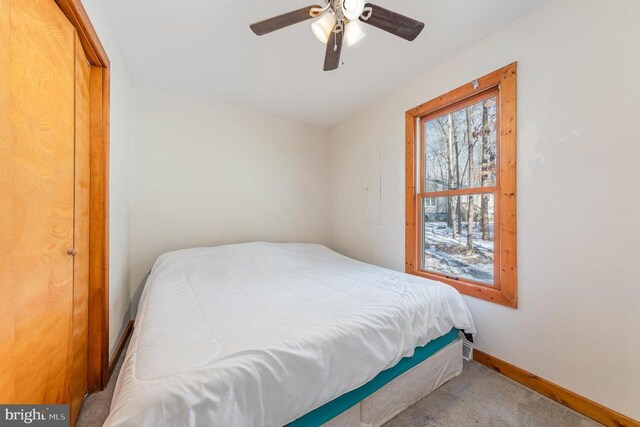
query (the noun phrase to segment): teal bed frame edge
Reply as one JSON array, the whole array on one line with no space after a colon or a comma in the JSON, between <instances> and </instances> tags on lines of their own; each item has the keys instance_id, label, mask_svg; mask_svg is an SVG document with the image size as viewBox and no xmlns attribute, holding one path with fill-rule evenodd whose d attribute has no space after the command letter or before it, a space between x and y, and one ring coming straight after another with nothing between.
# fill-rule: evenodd
<instances>
[{"instance_id":1,"label":"teal bed frame edge","mask_svg":"<svg viewBox=\"0 0 640 427\"><path fill-rule=\"evenodd\" d=\"M372 394L396 378L424 361L431 356L455 341L458 337L459 333L458 329L454 328L446 334L427 343L425 346L416 348L413 356L403 358L394 366L380 373L370 381L360 387L348 392L325 404L315 409L287 425L287 427L297 427L320 426L346 411Z\"/></svg>"}]
</instances>

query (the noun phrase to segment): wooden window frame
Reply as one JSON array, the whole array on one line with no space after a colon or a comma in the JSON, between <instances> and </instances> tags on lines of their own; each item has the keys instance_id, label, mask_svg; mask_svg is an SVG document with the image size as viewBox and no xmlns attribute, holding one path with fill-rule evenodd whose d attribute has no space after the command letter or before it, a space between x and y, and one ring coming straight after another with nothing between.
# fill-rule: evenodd
<instances>
[{"instance_id":1,"label":"wooden window frame","mask_svg":"<svg viewBox=\"0 0 640 427\"><path fill-rule=\"evenodd\" d=\"M446 283L457 289L460 293L517 309L517 248L516 197L516 118L517 90L517 63L515 62L412 109L406 112L406 211L405 244L405 269L407 273ZM417 132L422 131L425 118L440 116L472 104L491 95L497 97L497 160L496 186L487 188L486 193L495 194L494 202L496 207L494 216L495 230L494 274L496 278L494 286L466 279L453 279L440 274L425 271L421 269L421 218L420 200L424 197L434 197L433 192L424 192L424 168L422 153L423 149L420 145L421 137ZM439 191L437 196L444 196L448 193L457 194L479 194L478 188L468 190L455 190L448 192ZM420 182L416 181L420 170Z\"/></svg>"},{"instance_id":2,"label":"wooden window frame","mask_svg":"<svg viewBox=\"0 0 640 427\"><path fill-rule=\"evenodd\" d=\"M87 384L89 393L103 390L109 381L109 197L109 151L110 107L110 62L105 50L80 0L55 0L55 2L76 30L85 54L91 67L90 76L90 154L89 227L90 231L89 262Z\"/></svg>"}]
</instances>

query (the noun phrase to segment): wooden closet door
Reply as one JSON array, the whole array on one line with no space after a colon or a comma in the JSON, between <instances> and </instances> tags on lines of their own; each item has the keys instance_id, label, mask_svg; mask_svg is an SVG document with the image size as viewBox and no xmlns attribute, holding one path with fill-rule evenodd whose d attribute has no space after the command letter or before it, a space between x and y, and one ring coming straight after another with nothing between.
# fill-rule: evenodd
<instances>
[{"instance_id":1,"label":"wooden closet door","mask_svg":"<svg viewBox=\"0 0 640 427\"><path fill-rule=\"evenodd\" d=\"M87 60L77 34L75 40L75 181L74 208L74 246L76 253L74 257L74 267L72 321L72 347L73 351L71 373L70 395L71 399L70 403L71 425L75 422L87 390L88 316L89 252L89 237L90 145L90 80L91 68Z\"/></svg>"},{"instance_id":2,"label":"wooden closet door","mask_svg":"<svg viewBox=\"0 0 640 427\"><path fill-rule=\"evenodd\" d=\"M4 403L68 403L73 355L72 325L74 294L74 258L66 252L74 246L74 220L75 106L76 70L75 31L53 0L0 0L0 362L0 401Z\"/></svg>"}]
</instances>

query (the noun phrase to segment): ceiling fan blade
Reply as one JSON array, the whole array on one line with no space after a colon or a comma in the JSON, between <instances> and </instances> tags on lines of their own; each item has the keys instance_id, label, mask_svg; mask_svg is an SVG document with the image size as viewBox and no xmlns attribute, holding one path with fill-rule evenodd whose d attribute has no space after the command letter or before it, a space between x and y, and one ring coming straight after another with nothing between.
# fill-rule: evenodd
<instances>
[{"instance_id":1,"label":"ceiling fan blade","mask_svg":"<svg viewBox=\"0 0 640 427\"><path fill-rule=\"evenodd\" d=\"M336 33L335 28L331 33L327 43L324 66L324 71L329 71L337 69L339 66L342 47L343 40L344 30L337 32Z\"/></svg>"},{"instance_id":2,"label":"ceiling fan blade","mask_svg":"<svg viewBox=\"0 0 640 427\"><path fill-rule=\"evenodd\" d=\"M323 7L316 5L306 7L284 14L258 22L250 25L251 30L257 35L261 36L289 26L312 18L317 15L313 14L314 10L321 10Z\"/></svg>"},{"instance_id":3,"label":"ceiling fan blade","mask_svg":"<svg viewBox=\"0 0 640 427\"><path fill-rule=\"evenodd\" d=\"M424 23L405 16L368 2L365 6L365 13L359 19L363 22L381 29L407 40L412 41L420 34L424 27ZM367 17L367 10L369 7L371 10Z\"/></svg>"}]
</instances>

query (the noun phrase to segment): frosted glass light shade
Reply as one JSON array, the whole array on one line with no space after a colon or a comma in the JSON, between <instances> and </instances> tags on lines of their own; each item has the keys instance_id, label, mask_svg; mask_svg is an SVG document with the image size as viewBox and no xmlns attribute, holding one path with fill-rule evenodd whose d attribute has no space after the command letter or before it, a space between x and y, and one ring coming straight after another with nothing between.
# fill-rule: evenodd
<instances>
[{"instance_id":1,"label":"frosted glass light shade","mask_svg":"<svg viewBox=\"0 0 640 427\"><path fill-rule=\"evenodd\" d=\"M345 17L352 21L358 19L363 12L365 4L365 0L343 0L343 12Z\"/></svg>"},{"instance_id":2,"label":"frosted glass light shade","mask_svg":"<svg viewBox=\"0 0 640 427\"><path fill-rule=\"evenodd\" d=\"M345 32L345 41L348 47L352 46L359 42L366 36L359 21L352 21L347 24Z\"/></svg>"},{"instance_id":3,"label":"frosted glass light shade","mask_svg":"<svg viewBox=\"0 0 640 427\"><path fill-rule=\"evenodd\" d=\"M311 26L313 32L317 39L326 44L333 29L336 23L335 17L330 13L325 13L321 18L314 22Z\"/></svg>"}]
</instances>

